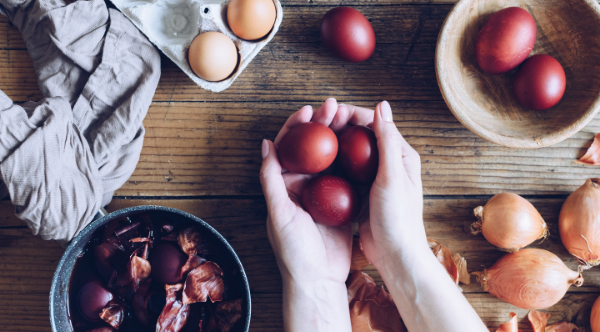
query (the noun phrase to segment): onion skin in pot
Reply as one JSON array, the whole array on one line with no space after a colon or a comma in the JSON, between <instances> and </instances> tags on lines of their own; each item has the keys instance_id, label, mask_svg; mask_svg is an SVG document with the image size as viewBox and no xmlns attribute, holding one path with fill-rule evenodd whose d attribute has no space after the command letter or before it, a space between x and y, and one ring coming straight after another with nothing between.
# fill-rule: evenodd
<instances>
[{"instance_id":1,"label":"onion skin in pot","mask_svg":"<svg viewBox=\"0 0 600 332\"><path fill-rule=\"evenodd\" d=\"M592 331L593 332L600 332L600 296L595 302L592 308L591 313L590 324Z\"/></svg>"},{"instance_id":2,"label":"onion skin in pot","mask_svg":"<svg viewBox=\"0 0 600 332\"><path fill-rule=\"evenodd\" d=\"M532 204L520 196L512 193L500 193L491 198L484 207L480 206L474 209L474 214L480 220L471 225L473 234L483 233L484 237L493 245L504 251L515 252L524 247L539 239L544 239L548 233L547 225L539 213Z\"/></svg>"},{"instance_id":3,"label":"onion skin in pot","mask_svg":"<svg viewBox=\"0 0 600 332\"><path fill-rule=\"evenodd\" d=\"M580 263L589 267L600 265L600 178L588 179L588 180L568 197L562 207L559 218L559 228L561 240L569 252L580 261Z\"/></svg>"},{"instance_id":4,"label":"onion skin in pot","mask_svg":"<svg viewBox=\"0 0 600 332\"><path fill-rule=\"evenodd\" d=\"M473 272L478 278L484 290L506 302L523 309L536 310L548 308L561 300L571 285L580 286L584 282L581 273L568 268L559 257L548 251L541 249L534 249L530 248L507 254L498 260L492 267L481 272Z\"/></svg>"}]
</instances>

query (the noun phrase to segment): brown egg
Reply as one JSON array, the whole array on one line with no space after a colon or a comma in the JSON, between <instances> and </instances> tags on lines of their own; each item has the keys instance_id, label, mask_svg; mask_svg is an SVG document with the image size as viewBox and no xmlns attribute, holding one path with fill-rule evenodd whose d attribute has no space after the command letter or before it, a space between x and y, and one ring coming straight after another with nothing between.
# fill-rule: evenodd
<instances>
[{"instance_id":1,"label":"brown egg","mask_svg":"<svg viewBox=\"0 0 600 332\"><path fill-rule=\"evenodd\" d=\"M232 74L236 67L238 62L238 52L236 47L231 39L222 33L210 31L212 32L205 32L197 36L192 42L188 51L188 61L193 71L201 78L211 82L221 81L227 78Z\"/></svg>"},{"instance_id":2,"label":"brown egg","mask_svg":"<svg viewBox=\"0 0 600 332\"><path fill-rule=\"evenodd\" d=\"M231 0L227 8L227 17L228 23L233 32L239 37L246 40L256 40L265 37L271 31L276 19L276 9L273 0Z\"/></svg>"}]
</instances>

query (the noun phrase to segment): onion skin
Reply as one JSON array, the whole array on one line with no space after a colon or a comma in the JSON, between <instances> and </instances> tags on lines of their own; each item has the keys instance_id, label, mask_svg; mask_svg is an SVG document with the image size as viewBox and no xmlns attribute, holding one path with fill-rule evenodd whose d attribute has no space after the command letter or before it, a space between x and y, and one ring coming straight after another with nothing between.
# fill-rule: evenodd
<instances>
[{"instance_id":1,"label":"onion skin","mask_svg":"<svg viewBox=\"0 0 600 332\"><path fill-rule=\"evenodd\" d=\"M592 308L591 313L590 325L592 330L592 332L600 332L600 296L595 302Z\"/></svg>"},{"instance_id":2,"label":"onion skin","mask_svg":"<svg viewBox=\"0 0 600 332\"><path fill-rule=\"evenodd\" d=\"M498 260L492 267L481 272L475 272L484 290L497 297L515 306L523 309L536 310L548 308L561 300L571 285L580 286L583 282L581 274L568 268L557 256L550 252L542 249L524 249L517 252L507 254Z\"/></svg>"},{"instance_id":3,"label":"onion skin","mask_svg":"<svg viewBox=\"0 0 600 332\"><path fill-rule=\"evenodd\" d=\"M598 253L600 253L600 178L588 179L588 180L568 197L562 207L559 218L559 228L561 240L569 252L580 261L580 263L590 267L599 265L600 261Z\"/></svg>"},{"instance_id":4,"label":"onion skin","mask_svg":"<svg viewBox=\"0 0 600 332\"><path fill-rule=\"evenodd\" d=\"M548 228L546 223L532 204L520 196L512 193L500 193L491 198L486 205L475 208L474 213L479 220L471 226L474 234L483 233L484 237L493 245L504 251L515 252L527 246L536 240L545 238L548 233Z\"/></svg>"}]
</instances>

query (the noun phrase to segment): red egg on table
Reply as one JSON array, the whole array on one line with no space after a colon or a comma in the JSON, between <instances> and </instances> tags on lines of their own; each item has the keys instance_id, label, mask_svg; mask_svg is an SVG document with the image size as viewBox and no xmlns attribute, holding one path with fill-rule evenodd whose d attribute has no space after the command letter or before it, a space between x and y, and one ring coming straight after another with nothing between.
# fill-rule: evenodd
<instances>
[{"instance_id":1,"label":"red egg on table","mask_svg":"<svg viewBox=\"0 0 600 332\"><path fill-rule=\"evenodd\" d=\"M289 171L294 173L305 174L312 174L321 172L331 165L335 159L338 151L338 141L334 132L328 127L320 123L314 122L309 122L296 125L290 129L278 144L278 152L280 161L283 167Z\"/></svg>"},{"instance_id":2,"label":"red egg on table","mask_svg":"<svg viewBox=\"0 0 600 332\"><path fill-rule=\"evenodd\" d=\"M519 102L525 107L532 110L546 110L556 105L563 97L566 87L566 76L563 68L559 62L551 56L542 54L533 56L525 61L517 73L514 79L514 91Z\"/></svg>"},{"instance_id":3,"label":"red egg on table","mask_svg":"<svg viewBox=\"0 0 600 332\"><path fill-rule=\"evenodd\" d=\"M484 25L477 38L476 45L476 59L481 69L485 72L491 74L500 74L505 73L515 68L523 62L530 54L535 44L537 33L536 22L529 12L524 9L517 7L510 7L501 10L492 15Z\"/></svg>"},{"instance_id":4,"label":"red egg on table","mask_svg":"<svg viewBox=\"0 0 600 332\"><path fill-rule=\"evenodd\" d=\"M107 303L113 299L113 294L109 291L98 281L91 281L82 287L79 293L78 299L80 312L86 319L92 322L101 321L100 314L107 304Z\"/></svg>"},{"instance_id":5,"label":"red egg on table","mask_svg":"<svg viewBox=\"0 0 600 332\"><path fill-rule=\"evenodd\" d=\"M379 157L377 145L377 140L373 131L367 127L361 126L352 126L343 131L339 139L339 143L338 162L344 174L353 181L362 184L369 184L373 182L377 174L379 162Z\"/></svg>"},{"instance_id":6,"label":"red egg on table","mask_svg":"<svg viewBox=\"0 0 600 332\"><path fill-rule=\"evenodd\" d=\"M315 222L328 226L341 226L352 221L357 216L360 206L360 196L352 184L343 178L331 175L322 175L311 180L302 191L301 198L301 202L304 209L311 215Z\"/></svg>"},{"instance_id":7,"label":"red egg on table","mask_svg":"<svg viewBox=\"0 0 600 332\"><path fill-rule=\"evenodd\" d=\"M181 282L181 269L185 264L188 257L181 251L177 245L169 242L164 242L159 244L150 251L149 261L152 267L151 272L152 279L162 284L175 284Z\"/></svg>"},{"instance_id":8,"label":"red egg on table","mask_svg":"<svg viewBox=\"0 0 600 332\"><path fill-rule=\"evenodd\" d=\"M333 54L343 60L350 62L361 62L369 59L375 50L376 40L374 31L368 19L359 11L350 7L338 7L330 10L324 15L321 21L320 26L321 39L328 50Z\"/></svg>"}]
</instances>

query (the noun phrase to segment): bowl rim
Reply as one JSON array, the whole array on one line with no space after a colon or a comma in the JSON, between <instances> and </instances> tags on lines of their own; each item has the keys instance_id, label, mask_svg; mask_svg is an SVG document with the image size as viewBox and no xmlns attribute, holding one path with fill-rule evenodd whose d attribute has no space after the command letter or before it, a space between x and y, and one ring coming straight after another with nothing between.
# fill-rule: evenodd
<instances>
[{"instance_id":1,"label":"bowl rim","mask_svg":"<svg viewBox=\"0 0 600 332\"><path fill-rule=\"evenodd\" d=\"M451 22L455 20L460 10L475 0L460 0L452 9L445 19L438 35L435 53L435 66L436 78L443 98L450 110L462 125L480 137L489 141L506 147L517 148L534 149L549 146L560 142L569 138L584 128L596 115L600 109L600 92L590 107L581 118L580 118L572 125L565 129L558 131L556 135L549 136L542 139L538 138L530 139L518 138L501 135L486 129L473 120L462 112L457 111L460 109L450 92L450 88L445 70L445 63L443 58L440 54L446 46L450 39L446 37ZM600 4L595 0L579 0L591 7L596 16L600 19Z\"/></svg>"},{"instance_id":2,"label":"bowl rim","mask_svg":"<svg viewBox=\"0 0 600 332\"><path fill-rule=\"evenodd\" d=\"M141 205L120 209L110 213L88 224L69 244L61 258L54 273L49 294L49 313L52 332L62 332L57 325L55 308L59 303L59 283L63 277L59 276L60 272L65 268L68 263L71 267L68 276L69 281L73 270L69 260L75 260L80 251L75 248L77 243L81 242L84 238L91 237L98 229L114 219L127 214L157 211L171 213L179 215L184 218L195 222L203 227L218 239L226 248L229 251L238 267L244 286L244 295L247 300L247 312L242 313L243 317L247 315L246 321L243 327L243 331L248 331L251 319L251 295L248 278L239 257L229 242L215 229L209 224L203 220L191 214L174 208L155 205Z\"/></svg>"}]
</instances>

